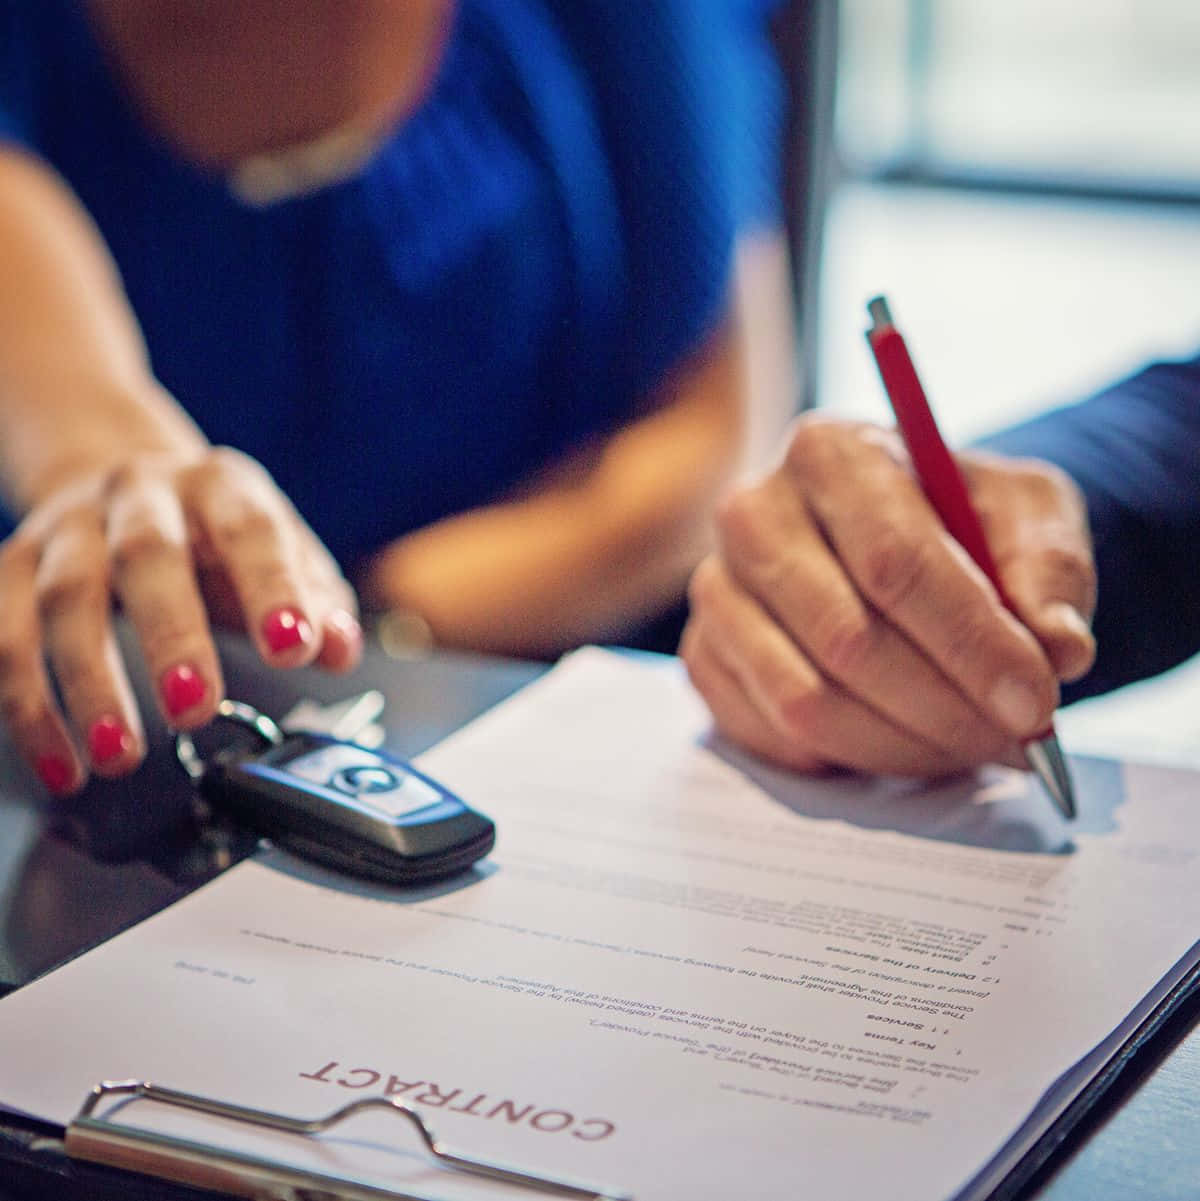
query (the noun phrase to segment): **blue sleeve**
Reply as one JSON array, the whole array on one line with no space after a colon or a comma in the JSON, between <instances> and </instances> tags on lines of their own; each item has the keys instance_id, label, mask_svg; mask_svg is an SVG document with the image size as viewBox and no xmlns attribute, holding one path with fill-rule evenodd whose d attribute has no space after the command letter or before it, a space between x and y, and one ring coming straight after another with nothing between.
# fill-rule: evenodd
<instances>
[{"instance_id":1,"label":"blue sleeve","mask_svg":"<svg viewBox=\"0 0 1200 1201\"><path fill-rule=\"evenodd\" d=\"M777 127L781 93L767 37L767 16L773 5L763 0L641 0L636 6L614 5L603 0L546 0L588 77L600 129L609 157L622 222L631 308L613 355L623 369L614 386L643 394L699 345L723 315L729 292L733 243L739 228L777 215Z\"/></svg>"},{"instance_id":2,"label":"blue sleeve","mask_svg":"<svg viewBox=\"0 0 1200 1201\"><path fill-rule=\"evenodd\" d=\"M0 142L15 142L28 145L32 134L32 88L33 48L24 17L24 7L19 0L0 0Z\"/></svg>"},{"instance_id":3,"label":"blue sleeve","mask_svg":"<svg viewBox=\"0 0 1200 1201\"><path fill-rule=\"evenodd\" d=\"M1064 701L1082 699L1164 671L1200 651L1200 357L1188 361L1156 364L1078 405L1056 411L985 440L988 449L1052 461L1070 474L1085 492L1099 573L1098 606L1094 625L1098 648L1097 664L1085 679L1064 689Z\"/></svg>"}]
</instances>

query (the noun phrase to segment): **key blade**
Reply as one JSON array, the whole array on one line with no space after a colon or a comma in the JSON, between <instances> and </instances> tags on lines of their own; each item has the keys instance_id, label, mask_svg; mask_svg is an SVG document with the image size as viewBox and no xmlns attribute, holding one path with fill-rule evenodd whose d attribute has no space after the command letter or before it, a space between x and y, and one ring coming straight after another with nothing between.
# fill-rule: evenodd
<instances>
[{"instance_id":1,"label":"key blade","mask_svg":"<svg viewBox=\"0 0 1200 1201\"><path fill-rule=\"evenodd\" d=\"M376 723L386 704L384 695L378 689L370 689L354 696L327 705L310 698L302 698L284 717L280 725L286 730L303 730L327 735L334 738L372 748L382 745L386 732Z\"/></svg>"}]
</instances>

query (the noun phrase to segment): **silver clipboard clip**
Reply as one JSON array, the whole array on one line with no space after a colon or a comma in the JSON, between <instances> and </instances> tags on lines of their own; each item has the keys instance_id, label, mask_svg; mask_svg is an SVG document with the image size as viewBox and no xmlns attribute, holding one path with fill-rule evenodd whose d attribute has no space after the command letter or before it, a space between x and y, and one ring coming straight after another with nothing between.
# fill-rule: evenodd
<instances>
[{"instance_id":1,"label":"silver clipboard clip","mask_svg":"<svg viewBox=\"0 0 1200 1201\"><path fill-rule=\"evenodd\" d=\"M92 1089L75 1118L66 1127L65 1152L73 1158L133 1171L254 1201L300 1201L314 1197L326 1201L431 1201L427 1198L348 1177L336 1177L288 1166L284 1163L144 1129L95 1116L96 1108L107 1099L147 1100L279 1132L305 1136L317 1135L366 1109L385 1109L406 1117L437 1164L448 1169L575 1201L632 1201L631 1193L588 1182L540 1176L503 1163L475 1158L452 1151L436 1137L417 1109L399 1099L379 1096L356 1099L322 1118L306 1120L199 1096L144 1081L102 1081Z\"/></svg>"}]
</instances>

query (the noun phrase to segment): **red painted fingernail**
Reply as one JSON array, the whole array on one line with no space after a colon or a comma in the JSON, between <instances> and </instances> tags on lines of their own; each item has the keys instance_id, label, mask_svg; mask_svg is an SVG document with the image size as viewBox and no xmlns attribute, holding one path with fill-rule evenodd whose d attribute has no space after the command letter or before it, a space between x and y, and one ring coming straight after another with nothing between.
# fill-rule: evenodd
<instances>
[{"instance_id":1,"label":"red painted fingernail","mask_svg":"<svg viewBox=\"0 0 1200 1201\"><path fill-rule=\"evenodd\" d=\"M197 705L205 696L207 689L204 678L193 664L181 663L164 672L160 681L160 690L168 715L173 718L178 716Z\"/></svg>"},{"instance_id":2,"label":"red painted fingernail","mask_svg":"<svg viewBox=\"0 0 1200 1201\"><path fill-rule=\"evenodd\" d=\"M331 612L326 619L326 625L336 630L352 645L362 644L363 635L361 626L357 619L348 611L340 609Z\"/></svg>"},{"instance_id":3,"label":"red painted fingernail","mask_svg":"<svg viewBox=\"0 0 1200 1201\"><path fill-rule=\"evenodd\" d=\"M262 623L262 635L272 653L280 653L313 640L313 630L306 618L297 610L290 608L282 608L269 613Z\"/></svg>"},{"instance_id":4,"label":"red painted fingernail","mask_svg":"<svg viewBox=\"0 0 1200 1201\"><path fill-rule=\"evenodd\" d=\"M117 717L106 716L97 720L91 727L88 737L89 750L92 761L97 764L104 764L116 759L128 751L133 742L131 736Z\"/></svg>"},{"instance_id":5,"label":"red painted fingernail","mask_svg":"<svg viewBox=\"0 0 1200 1201\"><path fill-rule=\"evenodd\" d=\"M35 760L35 770L44 784L52 793L61 794L69 790L74 780L74 771L67 761L56 755L42 755Z\"/></svg>"}]
</instances>

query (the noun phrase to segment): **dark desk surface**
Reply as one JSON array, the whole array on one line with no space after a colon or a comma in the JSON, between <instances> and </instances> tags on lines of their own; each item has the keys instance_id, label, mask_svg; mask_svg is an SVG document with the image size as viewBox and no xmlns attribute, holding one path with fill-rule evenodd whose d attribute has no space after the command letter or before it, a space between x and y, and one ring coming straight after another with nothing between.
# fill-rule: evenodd
<instances>
[{"instance_id":1,"label":"dark desk surface","mask_svg":"<svg viewBox=\"0 0 1200 1201\"><path fill-rule=\"evenodd\" d=\"M16 987L179 898L214 872L210 854L182 831L191 803L190 787L174 761L166 731L155 723L143 682L137 681L153 752L133 781L92 784L80 799L60 808L47 803L3 742L0 749L0 991ZM1200 997L1176 1017L1014 1201L1089 1201L1136 1198L1146 1201L1198 1201L1200 1193ZM401 755L413 756L540 674L541 665L440 654L423 660L393 661L376 651L352 677L335 678L317 672L265 673L245 643L231 638L221 644L230 694L279 717L304 695L327 703L369 688L379 688L388 700L383 719L390 747ZM12 1184L4 1158L16 1145L0 1131L0 1201L71 1201L72 1197L133 1196L122 1191L97 1193L69 1189L61 1176L40 1182L24 1173ZM249 838L231 848L236 856L250 851Z\"/></svg>"}]
</instances>

